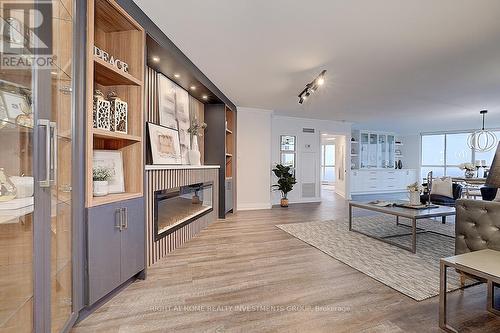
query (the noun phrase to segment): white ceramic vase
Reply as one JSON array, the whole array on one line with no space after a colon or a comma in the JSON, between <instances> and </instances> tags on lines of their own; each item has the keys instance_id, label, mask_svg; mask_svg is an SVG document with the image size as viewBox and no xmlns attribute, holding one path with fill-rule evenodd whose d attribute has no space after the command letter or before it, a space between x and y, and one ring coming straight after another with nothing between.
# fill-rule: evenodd
<instances>
[{"instance_id":1,"label":"white ceramic vase","mask_svg":"<svg viewBox=\"0 0 500 333\"><path fill-rule=\"evenodd\" d=\"M93 181L93 194L95 197L99 197L108 195L109 193L109 185L108 181Z\"/></svg>"},{"instance_id":2,"label":"white ceramic vase","mask_svg":"<svg viewBox=\"0 0 500 333\"><path fill-rule=\"evenodd\" d=\"M198 137L195 135L192 140L191 150L188 151L189 161L191 165L199 165L202 163L200 162L201 154L199 151L198 142Z\"/></svg>"},{"instance_id":3,"label":"white ceramic vase","mask_svg":"<svg viewBox=\"0 0 500 333\"><path fill-rule=\"evenodd\" d=\"M410 191L408 194L409 201L410 205L416 206L421 204L420 199L420 193L417 191Z\"/></svg>"}]
</instances>

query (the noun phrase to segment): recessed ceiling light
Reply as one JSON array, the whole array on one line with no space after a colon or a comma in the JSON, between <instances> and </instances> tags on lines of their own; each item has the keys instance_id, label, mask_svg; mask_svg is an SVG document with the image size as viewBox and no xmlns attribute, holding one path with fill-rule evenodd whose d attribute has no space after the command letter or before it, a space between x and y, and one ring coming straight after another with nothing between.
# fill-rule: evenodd
<instances>
[{"instance_id":1,"label":"recessed ceiling light","mask_svg":"<svg viewBox=\"0 0 500 333\"><path fill-rule=\"evenodd\" d=\"M53 75L57 75L58 73L55 71L51 71L52 76Z\"/></svg>"},{"instance_id":2,"label":"recessed ceiling light","mask_svg":"<svg viewBox=\"0 0 500 333\"><path fill-rule=\"evenodd\" d=\"M176 78L180 78L180 74L176 74L178 73L174 74L175 79Z\"/></svg>"},{"instance_id":3,"label":"recessed ceiling light","mask_svg":"<svg viewBox=\"0 0 500 333\"><path fill-rule=\"evenodd\" d=\"M202 97L205 101L206 99L207 101L208 97L207 95L203 95Z\"/></svg>"},{"instance_id":4,"label":"recessed ceiling light","mask_svg":"<svg viewBox=\"0 0 500 333\"><path fill-rule=\"evenodd\" d=\"M193 85L189 88L192 90L196 90L196 86Z\"/></svg>"},{"instance_id":5,"label":"recessed ceiling light","mask_svg":"<svg viewBox=\"0 0 500 333\"><path fill-rule=\"evenodd\" d=\"M160 60L160 58L156 56L153 56L152 59L154 62L159 62Z\"/></svg>"}]
</instances>

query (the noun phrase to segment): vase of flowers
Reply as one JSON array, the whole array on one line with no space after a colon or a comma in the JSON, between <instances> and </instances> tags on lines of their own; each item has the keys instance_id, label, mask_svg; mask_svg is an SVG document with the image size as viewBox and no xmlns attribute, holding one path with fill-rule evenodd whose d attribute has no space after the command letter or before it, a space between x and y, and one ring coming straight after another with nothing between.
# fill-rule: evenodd
<instances>
[{"instance_id":1,"label":"vase of flowers","mask_svg":"<svg viewBox=\"0 0 500 333\"><path fill-rule=\"evenodd\" d=\"M191 149L188 153L190 165L200 165L201 163L200 159L201 155L198 144L198 137L203 136L203 130L207 127L206 123L195 120L192 124L188 131L191 135Z\"/></svg>"},{"instance_id":2,"label":"vase of flowers","mask_svg":"<svg viewBox=\"0 0 500 333\"><path fill-rule=\"evenodd\" d=\"M407 186L408 194L409 201L410 205L417 206L421 204L420 198L420 194L421 194L423 190L423 186L416 182Z\"/></svg>"},{"instance_id":3,"label":"vase of flowers","mask_svg":"<svg viewBox=\"0 0 500 333\"><path fill-rule=\"evenodd\" d=\"M459 165L460 170L464 170L465 178L469 179L474 177L475 176L476 166L472 163L463 163Z\"/></svg>"},{"instance_id":4,"label":"vase of flowers","mask_svg":"<svg viewBox=\"0 0 500 333\"><path fill-rule=\"evenodd\" d=\"M108 195L109 191L109 181L112 175L112 172L110 168L102 167L93 167L93 195L96 197L104 196Z\"/></svg>"}]
</instances>

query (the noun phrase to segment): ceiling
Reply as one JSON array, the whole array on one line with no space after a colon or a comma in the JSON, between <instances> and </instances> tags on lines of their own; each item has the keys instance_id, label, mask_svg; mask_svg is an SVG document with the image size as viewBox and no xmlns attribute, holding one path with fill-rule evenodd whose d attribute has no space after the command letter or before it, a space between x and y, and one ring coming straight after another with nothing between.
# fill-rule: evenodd
<instances>
[{"instance_id":1,"label":"ceiling","mask_svg":"<svg viewBox=\"0 0 500 333\"><path fill-rule=\"evenodd\" d=\"M363 0L317 0L301 1L279 0L188 0L167 2L150 0L134 0L158 26L236 105L274 110L278 114L301 117L354 122L355 127L414 133L422 131L453 130L476 128L482 123L478 112L482 109L489 109L486 121L487 127L500 127L500 1L496 0ZM302 106L297 103L297 94L323 69L327 69L326 84Z\"/></svg>"}]
</instances>

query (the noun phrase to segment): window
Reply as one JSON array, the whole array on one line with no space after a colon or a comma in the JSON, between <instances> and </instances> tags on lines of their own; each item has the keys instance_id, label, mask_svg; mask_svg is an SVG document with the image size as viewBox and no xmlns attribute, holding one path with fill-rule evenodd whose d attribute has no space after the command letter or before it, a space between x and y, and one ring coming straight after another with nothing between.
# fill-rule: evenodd
<instances>
[{"instance_id":1,"label":"window","mask_svg":"<svg viewBox=\"0 0 500 333\"><path fill-rule=\"evenodd\" d=\"M494 148L492 151L483 153L473 151L467 144L467 139L471 132L463 132L461 133L449 133L422 135L421 140L422 157L421 164L421 177L424 179L429 171L433 171L434 176L440 177L445 176L458 177L463 176L464 172L457 167L462 163L471 162L478 160L485 160L487 166L491 165L496 150ZM500 131L496 131L497 138L500 138Z\"/></svg>"},{"instance_id":2,"label":"window","mask_svg":"<svg viewBox=\"0 0 500 333\"><path fill-rule=\"evenodd\" d=\"M293 136L282 135L281 137L280 135L280 156L281 164L285 166L290 166L293 170L295 167L295 159L296 155L295 152L296 142L296 138L297 137Z\"/></svg>"},{"instance_id":3,"label":"window","mask_svg":"<svg viewBox=\"0 0 500 333\"><path fill-rule=\"evenodd\" d=\"M322 183L333 183L336 181L335 172L335 144L326 144L321 146L321 179Z\"/></svg>"}]
</instances>

